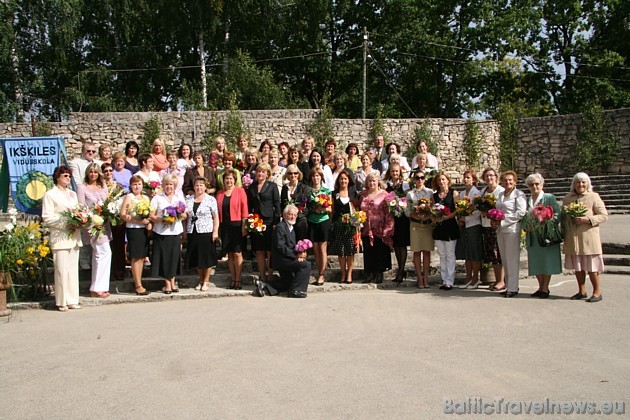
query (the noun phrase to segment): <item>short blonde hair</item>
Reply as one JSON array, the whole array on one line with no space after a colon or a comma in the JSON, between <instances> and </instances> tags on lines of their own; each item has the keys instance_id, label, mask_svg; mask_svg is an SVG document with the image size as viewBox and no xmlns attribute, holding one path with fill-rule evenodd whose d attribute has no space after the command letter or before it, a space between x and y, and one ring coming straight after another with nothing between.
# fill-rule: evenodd
<instances>
[{"instance_id":1,"label":"short blonde hair","mask_svg":"<svg viewBox=\"0 0 630 420\"><path fill-rule=\"evenodd\" d=\"M256 172L262 171L266 171L268 179L270 176L271 178L271 168L269 164L265 163L260 163L256 168Z\"/></svg>"}]
</instances>

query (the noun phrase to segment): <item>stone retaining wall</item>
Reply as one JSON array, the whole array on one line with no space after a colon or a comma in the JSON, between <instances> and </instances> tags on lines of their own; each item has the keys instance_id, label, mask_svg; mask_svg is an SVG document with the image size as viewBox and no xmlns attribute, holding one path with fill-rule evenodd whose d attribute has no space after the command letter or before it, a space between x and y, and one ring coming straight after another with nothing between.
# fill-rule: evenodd
<instances>
[{"instance_id":1,"label":"stone retaining wall","mask_svg":"<svg viewBox=\"0 0 630 420\"><path fill-rule=\"evenodd\" d=\"M142 139L144 123L152 116L157 114L161 123L161 137L170 147L177 147L182 141L191 142L197 148L208 131L209 123L214 116L222 126L226 120L228 111L192 111L188 112L86 113L71 113L67 122L49 124L53 134L67 135L66 145L70 156L80 151L81 142L89 139L99 144L104 142L111 143L115 149L123 149L125 141ZM518 173L523 175L537 170L547 177L569 176L577 171L572 153L575 149L576 135L581 119L580 115L566 115L553 117L520 119L520 150ZM253 145L266 138L272 139L277 143L285 140L290 144L299 143L306 135L306 128L317 117L318 110L281 110L241 111L244 123L253 132ZM460 180L460 174L466 167L463 143L466 121L462 119L429 119L432 136L438 140L439 148L438 157L442 166L454 175L456 181ZM358 143L361 149L370 142L369 134L373 121L358 119L333 119L334 138L342 148L349 142ZM617 127L622 143L622 149L618 160L610 169L610 173L630 173L630 108L607 112ZM481 137L485 145L478 169L488 166L499 167L498 148L499 129L496 120L479 121ZM411 147L415 128L422 124L423 119L385 119L384 123L388 140L400 144L404 151ZM19 137L32 135L30 123L0 124L0 137Z\"/></svg>"}]
</instances>

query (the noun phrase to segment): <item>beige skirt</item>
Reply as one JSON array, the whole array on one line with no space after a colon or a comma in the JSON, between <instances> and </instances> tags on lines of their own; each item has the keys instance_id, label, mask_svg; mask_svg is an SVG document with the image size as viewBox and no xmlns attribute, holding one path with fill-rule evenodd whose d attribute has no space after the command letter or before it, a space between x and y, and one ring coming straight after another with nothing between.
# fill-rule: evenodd
<instances>
[{"instance_id":1,"label":"beige skirt","mask_svg":"<svg viewBox=\"0 0 630 420\"><path fill-rule=\"evenodd\" d=\"M410 224L410 248L412 252L429 251L434 251L434 241L432 236L433 228L433 224L423 224L412 222Z\"/></svg>"}]
</instances>

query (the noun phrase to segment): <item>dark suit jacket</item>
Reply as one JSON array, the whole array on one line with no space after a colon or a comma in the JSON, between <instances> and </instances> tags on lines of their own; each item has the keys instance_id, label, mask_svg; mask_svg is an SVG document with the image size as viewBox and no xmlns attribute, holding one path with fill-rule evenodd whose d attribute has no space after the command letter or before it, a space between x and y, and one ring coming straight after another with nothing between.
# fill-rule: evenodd
<instances>
[{"instance_id":1,"label":"dark suit jacket","mask_svg":"<svg viewBox=\"0 0 630 420\"><path fill-rule=\"evenodd\" d=\"M258 213L263 220L265 224L277 225L280 220L280 199L277 184L266 180L259 194L258 189L258 181L254 181L247 191L249 209L250 213ZM272 226L266 226L269 228Z\"/></svg>"},{"instance_id":2,"label":"dark suit jacket","mask_svg":"<svg viewBox=\"0 0 630 420\"><path fill-rule=\"evenodd\" d=\"M196 167L186 171L182 188L182 190L186 196L191 191L195 192L193 188L194 184L194 180L199 174ZM216 175L216 171L209 166L204 164L204 177L208 182L209 186L207 192L212 188L216 188L217 184ZM216 191L210 195L214 195Z\"/></svg>"},{"instance_id":3,"label":"dark suit jacket","mask_svg":"<svg viewBox=\"0 0 630 420\"><path fill-rule=\"evenodd\" d=\"M286 270L290 271L294 270L293 266L297 261L297 254L295 251L296 240L295 229L290 233L288 223L284 221L278 224L275 229L272 236L271 259L270 263L272 268L279 270Z\"/></svg>"}]
</instances>

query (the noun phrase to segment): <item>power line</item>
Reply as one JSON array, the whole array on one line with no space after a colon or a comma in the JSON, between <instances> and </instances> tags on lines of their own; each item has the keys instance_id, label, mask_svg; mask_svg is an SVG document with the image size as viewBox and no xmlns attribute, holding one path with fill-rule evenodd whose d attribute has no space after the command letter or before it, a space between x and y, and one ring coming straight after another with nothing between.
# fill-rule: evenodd
<instances>
[{"instance_id":1,"label":"power line","mask_svg":"<svg viewBox=\"0 0 630 420\"><path fill-rule=\"evenodd\" d=\"M407 108L412 115L416 118L418 118L418 117L415 113L402 97L395 87L394 85L389 78L385 73L378 63L370 49L368 48L369 53L372 57L372 61L385 79L387 83L392 89L396 94L401 101Z\"/></svg>"}]
</instances>

